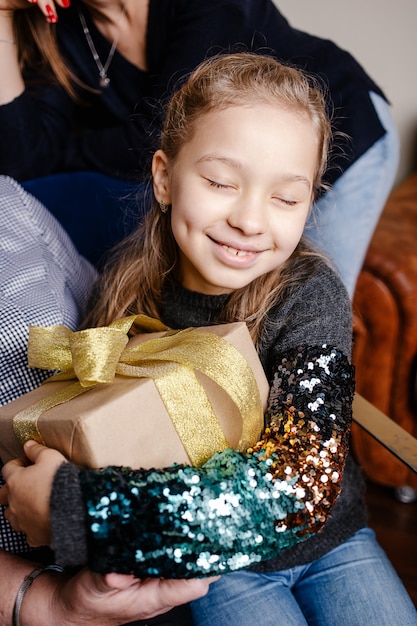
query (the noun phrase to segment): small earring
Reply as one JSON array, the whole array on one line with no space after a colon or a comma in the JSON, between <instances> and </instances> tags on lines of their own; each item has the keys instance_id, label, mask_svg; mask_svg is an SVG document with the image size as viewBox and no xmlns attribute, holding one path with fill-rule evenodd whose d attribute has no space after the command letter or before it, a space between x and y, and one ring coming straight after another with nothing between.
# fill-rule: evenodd
<instances>
[{"instance_id":1,"label":"small earring","mask_svg":"<svg viewBox=\"0 0 417 626\"><path fill-rule=\"evenodd\" d=\"M159 202L159 206L162 213L167 213L168 209L168 205L162 200Z\"/></svg>"}]
</instances>

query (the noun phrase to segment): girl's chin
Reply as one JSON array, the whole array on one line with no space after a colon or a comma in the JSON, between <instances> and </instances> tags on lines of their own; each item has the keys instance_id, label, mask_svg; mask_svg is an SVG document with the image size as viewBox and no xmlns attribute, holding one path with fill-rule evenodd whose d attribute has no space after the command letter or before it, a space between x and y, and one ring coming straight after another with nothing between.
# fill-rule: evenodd
<instances>
[{"instance_id":1,"label":"girl's chin","mask_svg":"<svg viewBox=\"0 0 417 626\"><path fill-rule=\"evenodd\" d=\"M186 289L207 295L226 295L243 288L250 284L254 279L246 281L241 280L229 281L224 280L224 283L198 282L192 281L190 282L184 281L183 285Z\"/></svg>"}]
</instances>

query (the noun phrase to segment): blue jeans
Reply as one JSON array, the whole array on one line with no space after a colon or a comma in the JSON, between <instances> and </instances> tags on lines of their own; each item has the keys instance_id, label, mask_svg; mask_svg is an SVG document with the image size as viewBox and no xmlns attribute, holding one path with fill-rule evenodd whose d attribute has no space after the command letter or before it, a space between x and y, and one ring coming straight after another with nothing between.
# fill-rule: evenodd
<instances>
[{"instance_id":1,"label":"blue jeans","mask_svg":"<svg viewBox=\"0 0 417 626\"><path fill-rule=\"evenodd\" d=\"M417 626L417 612L403 585L376 539L373 531L367 528L359 531L350 539L323 557L309 564L266 574L262 574L245 570L223 576L220 580L212 584L206 596L192 603L193 618L196 626L285 626Z\"/></svg>"},{"instance_id":2,"label":"blue jeans","mask_svg":"<svg viewBox=\"0 0 417 626\"><path fill-rule=\"evenodd\" d=\"M305 233L329 257L333 260L352 299L357 280L370 242L377 223L393 184L397 170L399 157L399 141L389 105L379 96L371 91L372 101L382 124L386 130L386 134L340 176L329 191L315 205Z\"/></svg>"}]
</instances>

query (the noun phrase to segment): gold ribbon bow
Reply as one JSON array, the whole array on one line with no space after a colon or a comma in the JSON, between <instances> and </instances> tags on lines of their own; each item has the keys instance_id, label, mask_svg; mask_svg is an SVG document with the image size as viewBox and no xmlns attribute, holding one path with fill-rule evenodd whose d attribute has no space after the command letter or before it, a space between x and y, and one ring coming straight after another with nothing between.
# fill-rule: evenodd
<instances>
[{"instance_id":1,"label":"gold ribbon bow","mask_svg":"<svg viewBox=\"0 0 417 626\"><path fill-rule=\"evenodd\" d=\"M62 372L48 380L67 380L78 378L76 382L18 413L13 420L14 431L21 443L31 438L44 443L37 421L44 412L85 392L98 384L113 382L115 375L152 378L191 462L195 465L200 465L216 452L229 446L208 398L201 384L196 377L195 371L200 371L224 389L240 411L242 419L242 433L238 448L242 450L257 441L263 424L263 409L259 391L253 372L243 355L228 341L212 333L191 328L172 332L159 321L143 315L124 317L105 327L95 328L74 332L64 326L40 327L31 326L29 333L28 356L29 366ZM146 332L167 331L165 335L127 348L128 333L133 324Z\"/></svg>"}]
</instances>

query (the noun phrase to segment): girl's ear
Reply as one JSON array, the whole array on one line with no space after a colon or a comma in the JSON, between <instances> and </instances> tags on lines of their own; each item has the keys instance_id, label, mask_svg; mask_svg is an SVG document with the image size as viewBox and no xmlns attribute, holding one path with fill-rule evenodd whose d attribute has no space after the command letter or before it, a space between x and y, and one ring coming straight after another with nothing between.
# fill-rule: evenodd
<instances>
[{"instance_id":1,"label":"girl's ear","mask_svg":"<svg viewBox=\"0 0 417 626\"><path fill-rule=\"evenodd\" d=\"M152 165L152 170L154 194L157 201L159 202L163 202L167 205L171 205L171 194L169 172L169 161L167 156L163 150L157 150L153 156Z\"/></svg>"}]
</instances>

